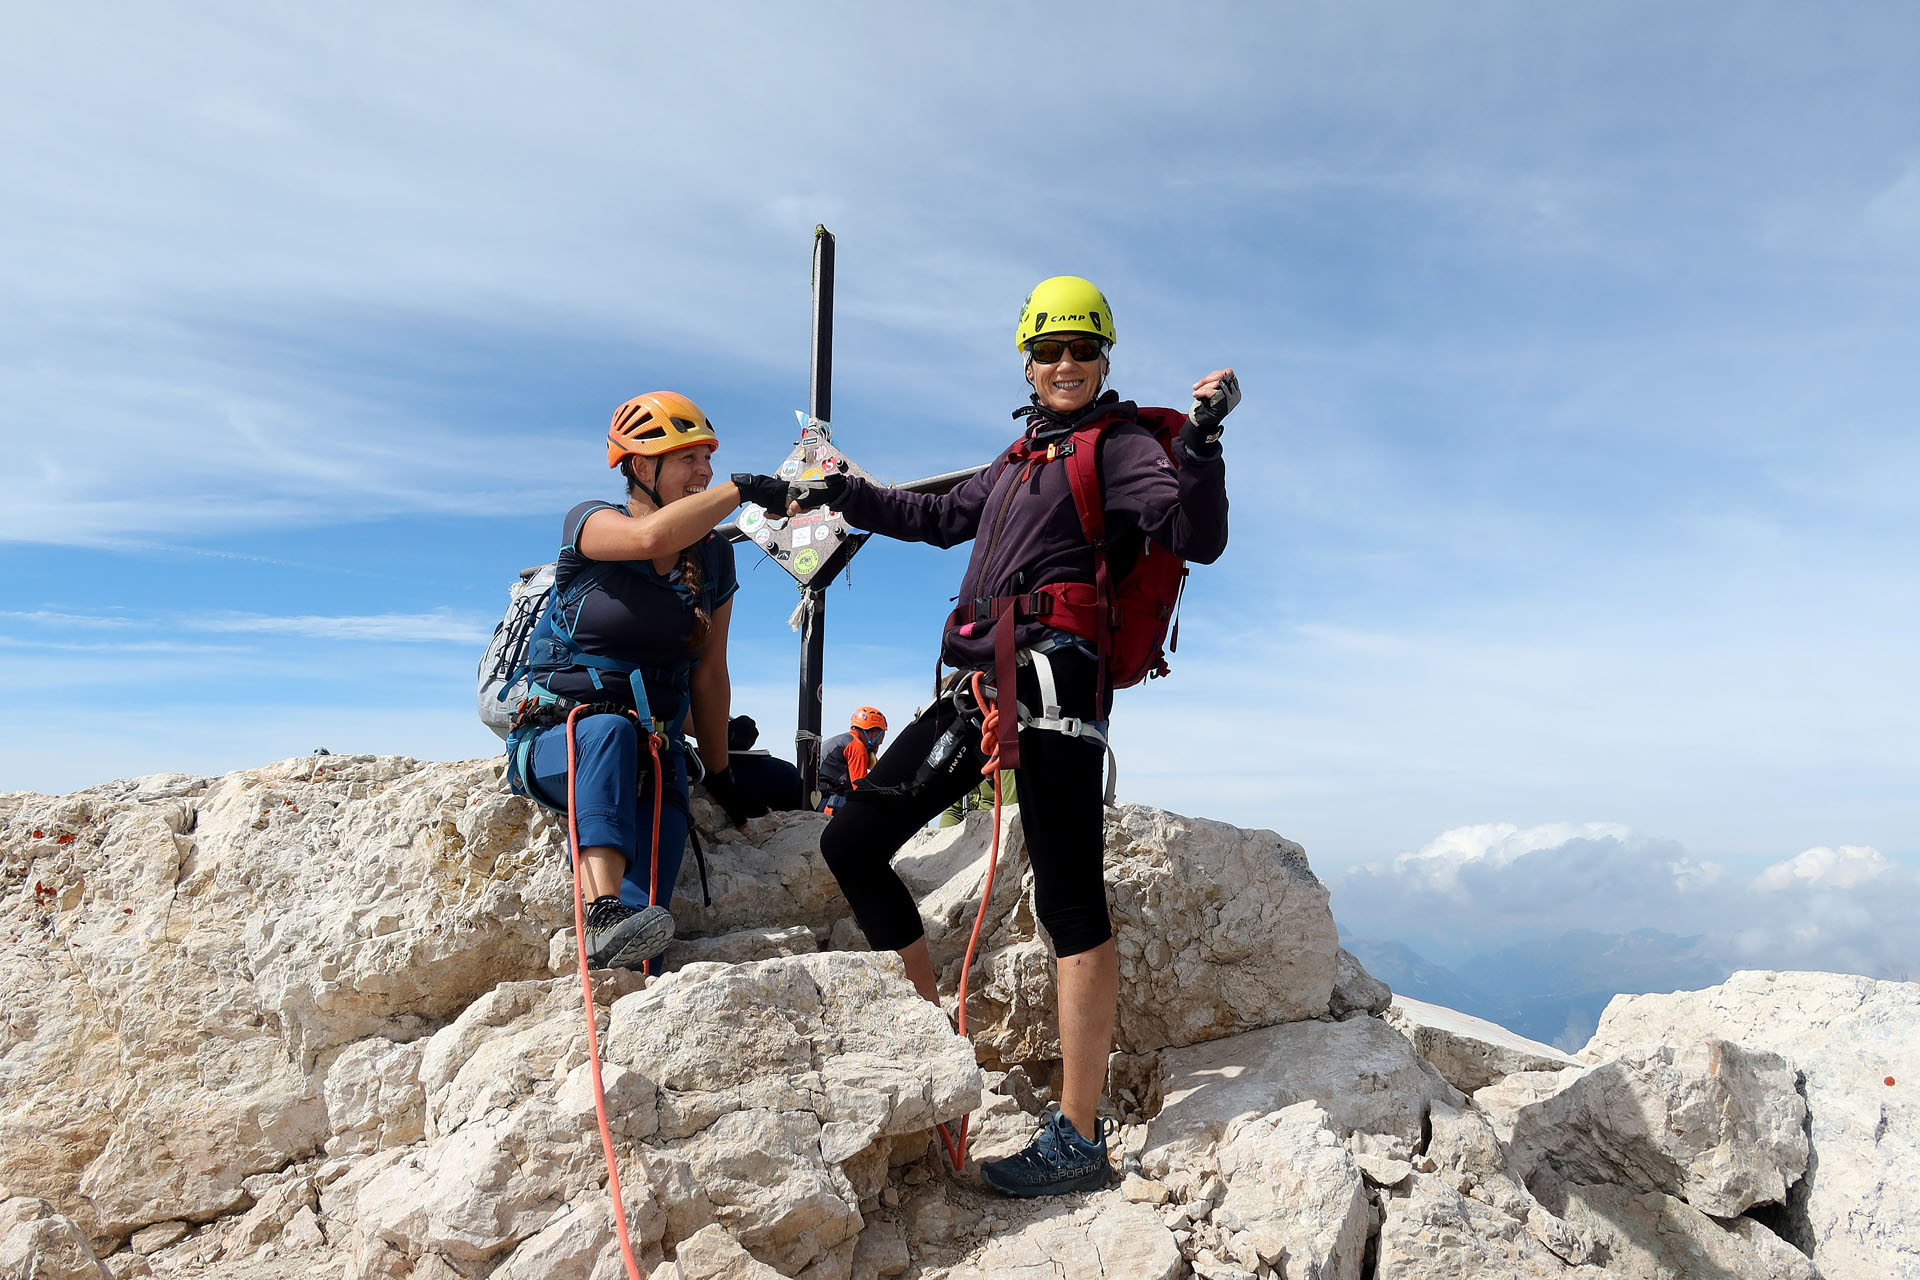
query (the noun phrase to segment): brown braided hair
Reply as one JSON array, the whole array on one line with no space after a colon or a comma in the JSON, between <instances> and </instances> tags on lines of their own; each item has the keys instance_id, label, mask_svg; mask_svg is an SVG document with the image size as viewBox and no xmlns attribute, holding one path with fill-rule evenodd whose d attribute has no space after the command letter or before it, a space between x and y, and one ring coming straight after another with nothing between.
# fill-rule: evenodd
<instances>
[{"instance_id":1,"label":"brown braided hair","mask_svg":"<svg viewBox=\"0 0 1920 1280\"><path fill-rule=\"evenodd\" d=\"M684 640L690 653L699 653L704 649L710 632L711 619L703 604L704 572L698 552L705 538L679 552L677 563L682 582L690 594L695 619ZM652 500L643 491L636 473L639 458L630 455L622 459L621 470L626 482L628 501L638 497L653 505ZM659 465L656 460L656 482Z\"/></svg>"}]
</instances>

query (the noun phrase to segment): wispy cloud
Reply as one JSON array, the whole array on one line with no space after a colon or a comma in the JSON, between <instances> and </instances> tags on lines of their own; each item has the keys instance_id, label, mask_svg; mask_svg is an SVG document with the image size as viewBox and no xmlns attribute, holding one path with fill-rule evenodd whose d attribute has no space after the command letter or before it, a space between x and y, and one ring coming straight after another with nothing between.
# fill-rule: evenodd
<instances>
[{"instance_id":1,"label":"wispy cloud","mask_svg":"<svg viewBox=\"0 0 1920 1280\"><path fill-rule=\"evenodd\" d=\"M362 616L210 616L187 620L183 625L202 631L295 635L330 639L412 643L483 644L492 633L491 625L481 625L471 618L457 617L445 610L422 614L393 614Z\"/></svg>"},{"instance_id":2,"label":"wispy cloud","mask_svg":"<svg viewBox=\"0 0 1920 1280\"><path fill-rule=\"evenodd\" d=\"M161 614L139 619L121 614L83 614L51 610L0 611L0 618L26 622L46 629L123 631L131 629L291 636L350 641L473 645L485 642L492 633L493 621L442 609L424 613L361 615L302 615L280 616L234 612ZM131 646L101 645L92 648L112 650ZM30 643L25 637L10 637L12 643Z\"/></svg>"}]
</instances>

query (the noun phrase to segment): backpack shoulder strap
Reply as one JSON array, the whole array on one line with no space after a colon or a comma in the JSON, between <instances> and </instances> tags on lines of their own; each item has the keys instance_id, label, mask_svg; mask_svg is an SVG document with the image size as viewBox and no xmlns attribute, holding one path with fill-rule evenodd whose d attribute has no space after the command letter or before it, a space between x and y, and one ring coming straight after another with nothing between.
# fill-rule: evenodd
<instances>
[{"instance_id":1,"label":"backpack shoulder strap","mask_svg":"<svg viewBox=\"0 0 1920 1280\"><path fill-rule=\"evenodd\" d=\"M1095 639L1097 654L1096 712L1106 698L1110 652L1110 632L1116 623L1111 578L1106 550L1107 533L1098 463L1098 448L1105 425L1111 418L1076 430L1071 437L1072 447L1064 458L1071 492L1086 536L1094 552L1096 605Z\"/></svg>"},{"instance_id":2,"label":"backpack shoulder strap","mask_svg":"<svg viewBox=\"0 0 1920 1280\"><path fill-rule=\"evenodd\" d=\"M1072 449L1064 457L1071 492L1088 541L1098 550L1104 546L1106 535L1103 500L1098 468L1098 446L1106 424L1102 422L1075 431L1071 437Z\"/></svg>"}]
</instances>

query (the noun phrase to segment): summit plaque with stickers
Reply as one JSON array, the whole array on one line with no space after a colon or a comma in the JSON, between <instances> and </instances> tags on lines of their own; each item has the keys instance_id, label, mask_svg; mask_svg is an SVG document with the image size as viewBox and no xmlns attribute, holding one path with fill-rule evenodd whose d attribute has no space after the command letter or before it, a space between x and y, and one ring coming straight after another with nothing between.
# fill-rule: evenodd
<instances>
[{"instance_id":1,"label":"summit plaque with stickers","mask_svg":"<svg viewBox=\"0 0 1920 1280\"><path fill-rule=\"evenodd\" d=\"M790 573L801 586L830 583L869 535L850 528L842 513L823 507L791 517L748 503L736 520L738 530ZM775 473L784 481L817 480L836 473L867 479L871 478L833 445L827 423L807 421L800 440Z\"/></svg>"}]
</instances>

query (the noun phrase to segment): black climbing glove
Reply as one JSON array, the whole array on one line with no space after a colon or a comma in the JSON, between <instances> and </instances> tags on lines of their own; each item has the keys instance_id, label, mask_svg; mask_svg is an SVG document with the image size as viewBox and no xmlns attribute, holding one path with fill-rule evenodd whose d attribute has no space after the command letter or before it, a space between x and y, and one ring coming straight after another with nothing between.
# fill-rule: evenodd
<instances>
[{"instance_id":1,"label":"black climbing glove","mask_svg":"<svg viewBox=\"0 0 1920 1280\"><path fill-rule=\"evenodd\" d=\"M704 780L704 785L712 797L725 811L730 822L739 827L750 819L770 813L769 808L746 794L738 784L730 768L708 773Z\"/></svg>"},{"instance_id":2,"label":"black climbing glove","mask_svg":"<svg viewBox=\"0 0 1920 1280\"><path fill-rule=\"evenodd\" d=\"M789 500L798 503L802 510L810 510L823 506L839 510L849 488L849 479L845 474L837 472L816 480L802 480L793 482L789 487Z\"/></svg>"},{"instance_id":3,"label":"black climbing glove","mask_svg":"<svg viewBox=\"0 0 1920 1280\"><path fill-rule=\"evenodd\" d=\"M1217 458L1220 453L1218 442L1224 429L1224 419L1241 400L1241 393L1236 376L1229 371L1222 379L1218 387L1203 400L1196 400L1179 436L1190 457L1202 460Z\"/></svg>"},{"instance_id":4,"label":"black climbing glove","mask_svg":"<svg viewBox=\"0 0 1920 1280\"><path fill-rule=\"evenodd\" d=\"M788 483L772 476L749 473L735 473L730 477L743 501L761 506L777 517L784 517L786 513Z\"/></svg>"}]
</instances>

